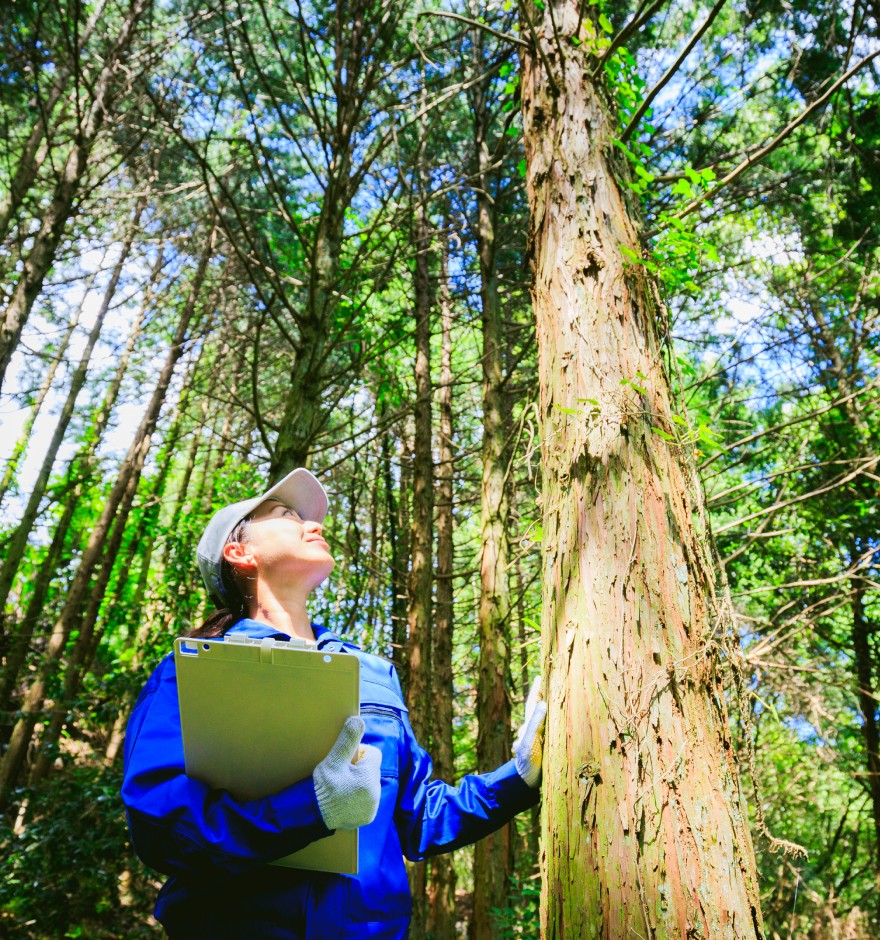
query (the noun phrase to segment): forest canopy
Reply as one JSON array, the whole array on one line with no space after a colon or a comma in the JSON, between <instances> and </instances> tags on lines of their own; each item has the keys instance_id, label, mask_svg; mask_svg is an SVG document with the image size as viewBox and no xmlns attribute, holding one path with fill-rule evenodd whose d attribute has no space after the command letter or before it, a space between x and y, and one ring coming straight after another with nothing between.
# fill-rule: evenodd
<instances>
[{"instance_id":1,"label":"forest canopy","mask_svg":"<svg viewBox=\"0 0 880 940\"><path fill-rule=\"evenodd\" d=\"M653 0L338 1L19 0L0 15L0 657L0 934L14 938L163 936L151 912L162 878L135 857L120 796L125 726L141 688L177 638L198 627L213 609L199 576L194 547L217 508L259 494L295 467L309 467L331 495L325 530L337 567L313 598L312 620L396 665L416 734L448 783L507 762L532 680L541 674L550 706L543 805L473 847L411 865L414 938L720 935L703 920L727 830L708 817L682 824L707 854L680 864L697 903L668 893L657 833L700 787L724 794L741 893L730 936L846 940L880 935L880 786L878 544L880 333L880 10L871 0Z\"/></svg>"}]
</instances>

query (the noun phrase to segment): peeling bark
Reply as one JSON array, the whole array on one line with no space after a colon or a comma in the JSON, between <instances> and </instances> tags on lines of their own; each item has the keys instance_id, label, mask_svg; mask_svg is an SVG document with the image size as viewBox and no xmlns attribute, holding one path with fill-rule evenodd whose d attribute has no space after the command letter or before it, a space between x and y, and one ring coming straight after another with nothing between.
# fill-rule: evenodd
<instances>
[{"instance_id":1,"label":"peeling bark","mask_svg":"<svg viewBox=\"0 0 880 940\"><path fill-rule=\"evenodd\" d=\"M549 705L542 808L542 926L544 938L689 938L753 940L763 934L754 856L709 629L714 574L697 510L696 481L684 454L652 431L656 425L670 432L670 387L661 360L663 316L656 289L643 268L627 266L621 248L640 252L637 216L620 186L628 173L610 145L619 128L590 77L589 35L582 28L579 47L569 41L580 19L576 0L557 0L547 6L536 29L544 56L524 54L522 88L534 302L538 334L543 486L543 591L542 640L545 696ZM551 82L544 61L556 72Z\"/></svg>"}]
</instances>

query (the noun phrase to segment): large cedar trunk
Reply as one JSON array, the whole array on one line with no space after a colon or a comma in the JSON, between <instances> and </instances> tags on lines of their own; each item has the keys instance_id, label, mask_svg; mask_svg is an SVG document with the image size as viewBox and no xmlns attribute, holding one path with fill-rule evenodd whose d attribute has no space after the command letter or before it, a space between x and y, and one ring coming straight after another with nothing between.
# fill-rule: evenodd
<instances>
[{"instance_id":1,"label":"large cedar trunk","mask_svg":"<svg viewBox=\"0 0 880 940\"><path fill-rule=\"evenodd\" d=\"M683 449L666 443L653 427L672 432L669 384L662 365L662 315L656 288L641 266L628 266L620 248L640 252L638 221L621 188L627 172L610 144L619 127L589 75L594 64L584 28L577 47L569 39L579 23L577 0L550 1L535 27L544 55L524 54L522 88L534 304L538 332L543 486L543 645L545 694L549 705L542 808L542 925L545 938L754 938L762 936L756 868L709 625L713 575L697 507L696 481ZM545 60L555 73L548 82Z\"/></svg>"}]
</instances>

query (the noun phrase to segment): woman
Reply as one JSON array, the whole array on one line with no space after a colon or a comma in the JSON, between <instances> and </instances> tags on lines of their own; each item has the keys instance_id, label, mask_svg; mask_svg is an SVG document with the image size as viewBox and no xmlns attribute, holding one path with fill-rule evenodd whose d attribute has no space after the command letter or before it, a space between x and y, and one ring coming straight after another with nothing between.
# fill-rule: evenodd
<instances>
[{"instance_id":1,"label":"woman","mask_svg":"<svg viewBox=\"0 0 880 940\"><path fill-rule=\"evenodd\" d=\"M209 523L196 552L207 590L221 608L191 635L222 638L230 629L254 637L315 640L319 649L344 650L360 660L362 716L348 719L334 747L310 777L264 799L242 802L185 775L174 658L167 656L148 681L131 716L126 733L123 794L135 851L145 863L169 876L159 895L154 913L173 940L356 938L406 938L411 906L404 857L416 861L472 843L494 831L539 800L542 729L546 708L535 687L514 748L515 758L492 773L464 777L457 788L432 779L431 759L413 736L396 671L386 660L366 653L309 622L306 605L310 593L328 577L335 564L321 535L328 499L319 482L305 469L297 469L262 496L221 509ZM346 877L267 865L336 830L360 828L359 875ZM363 753L355 765L350 760L358 748Z\"/></svg>"}]
</instances>

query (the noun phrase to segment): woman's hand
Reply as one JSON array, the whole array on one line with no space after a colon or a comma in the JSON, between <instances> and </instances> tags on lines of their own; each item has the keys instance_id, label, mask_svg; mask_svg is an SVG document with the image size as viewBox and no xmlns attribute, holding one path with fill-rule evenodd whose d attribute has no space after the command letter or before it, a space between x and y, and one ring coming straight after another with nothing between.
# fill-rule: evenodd
<instances>
[{"instance_id":1,"label":"woman's hand","mask_svg":"<svg viewBox=\"0 0 880 940\"><path fill-rule=\"evenodd\" d=\"M544 729L547 707L541 696L541 676L534 679L527 701L524 721L517 734L513 747L517 772L531 788L540 786L543 751Z\"/></svg>"},{"instance_id":2,"label":"woman's hand","mask_svg":"<svg viewBox=\"0 0 880 940\"><path fill-rule=\"evenodd\" d=\"M364 719L352 715L346 721L335 744L327 756L314 770L313 777L320 813L328 829L354 830L373 821L378 810L380 795L381 752L373 746L360 744L365 728ZM359 750L357 764L351 761Z\"/></svg>"}]
</instances>

